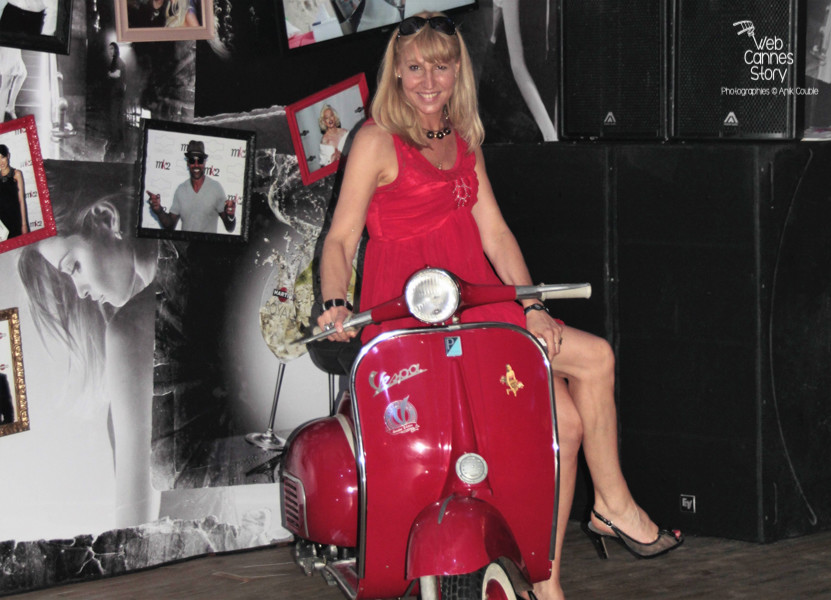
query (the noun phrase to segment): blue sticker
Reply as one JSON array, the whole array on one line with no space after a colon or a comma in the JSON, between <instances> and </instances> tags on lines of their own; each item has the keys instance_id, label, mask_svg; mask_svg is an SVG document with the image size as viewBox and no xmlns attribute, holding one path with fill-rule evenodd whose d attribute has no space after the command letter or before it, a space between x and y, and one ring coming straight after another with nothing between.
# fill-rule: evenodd
<instances>
[{"instance_id":1,"label":"blue sticker","mask_svg":"<svg viewBox=\"0 0 831 600\"><path fill-rule=\"evenodd\" d=\"M457 336L451 337L445 337L445 344L446 356L451 357L457 357L462 355L462 349L461 338Z\"/></svg>"}]
</instances>

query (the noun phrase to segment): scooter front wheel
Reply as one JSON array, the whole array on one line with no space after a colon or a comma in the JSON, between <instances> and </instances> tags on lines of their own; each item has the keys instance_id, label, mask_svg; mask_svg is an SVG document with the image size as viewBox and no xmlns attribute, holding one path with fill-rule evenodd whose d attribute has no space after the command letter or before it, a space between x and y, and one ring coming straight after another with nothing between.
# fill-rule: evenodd
<instances>
[{"instance_id":1,"label":"scooter front wheel","mask_svg":"<svg viewBox=\"0 0 831 600\"><path fill-rule=\"evenodd\" d=\"M497 563L493 563L475 572L461 575L441 577L441 600L517 600L513 587L505 570Z\"/></svg>"}]
</instances>

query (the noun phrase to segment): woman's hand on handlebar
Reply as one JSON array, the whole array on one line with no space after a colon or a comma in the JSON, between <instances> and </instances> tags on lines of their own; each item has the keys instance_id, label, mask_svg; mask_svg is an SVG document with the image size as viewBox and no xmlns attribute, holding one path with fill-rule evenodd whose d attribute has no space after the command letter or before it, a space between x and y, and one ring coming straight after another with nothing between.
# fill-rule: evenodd
<instances>
[{"instance_id":1,"label":"woman's hand on handlebar","mask_svg":"<svg viewBox=\"0 0 831 600\"><path fill-rule=\"evenodd\" d=\"M359 329L349 329L345 330L343 324L346 319L351 317L352 313L344 306L334 306L321 314L317 319L317 323L322 331L332 330L332 334L325 338L331 341L347 342L358 334Z\"/></svg>"},{"instance_id":2,"label":"woman's hand on handlebar","mask_svg":"<svg viewBox=\"0 0 831 600\"><path fill-rule=\"evenodd\" d=\"M547 312L539 310L528 311L526 318L526 327L530 333L542 341L546 348L547 354L549 359L553 359L561 351L563 340L564 326L562 322L551 317Z\"/></svg>"}]
</instances>

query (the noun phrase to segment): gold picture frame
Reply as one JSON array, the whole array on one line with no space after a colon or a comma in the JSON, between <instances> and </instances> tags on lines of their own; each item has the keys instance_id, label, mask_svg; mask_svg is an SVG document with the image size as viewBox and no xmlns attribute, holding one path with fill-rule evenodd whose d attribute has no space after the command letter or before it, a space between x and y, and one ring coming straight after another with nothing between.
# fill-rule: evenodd
<instances>
[{"instance_id":1,"label":"gold picture frame","mask_svg":"<svg viewBox=\"0 0 831 600\"><path fill-rule=\"evenodd\" d=\"M24 378L22 350L18 308L9 308L0 310L0 436L8 435L25 431L29 429L29 422L25 382Z\"/></svg>"}]
</instances>

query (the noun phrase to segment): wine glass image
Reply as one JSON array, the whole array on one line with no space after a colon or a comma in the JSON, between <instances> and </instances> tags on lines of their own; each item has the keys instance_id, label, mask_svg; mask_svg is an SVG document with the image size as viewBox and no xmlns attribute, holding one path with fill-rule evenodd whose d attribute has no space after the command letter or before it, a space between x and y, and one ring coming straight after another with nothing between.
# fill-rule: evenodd
<instances>
[{"instance_id":1,"label":"wine glass image","mask_svg":"<svg viewBox=\"0 0 831 600\"><path fill-rule=\"evenodd\" d=\"M283 451L286 441L275 434L274 429L280 391L287 363L307 353L306 345L290 343L303 335L303 324L309 322L314 300L312 262L294 279L296 269L290 268L282 256L279 256L265 282L261 298L259 315L262 335L269 348L279 360L276 382L269 421L265 432L250 433L245 436L246 441L263 449L274 451Z\"/></svg>"}]
</instances>

